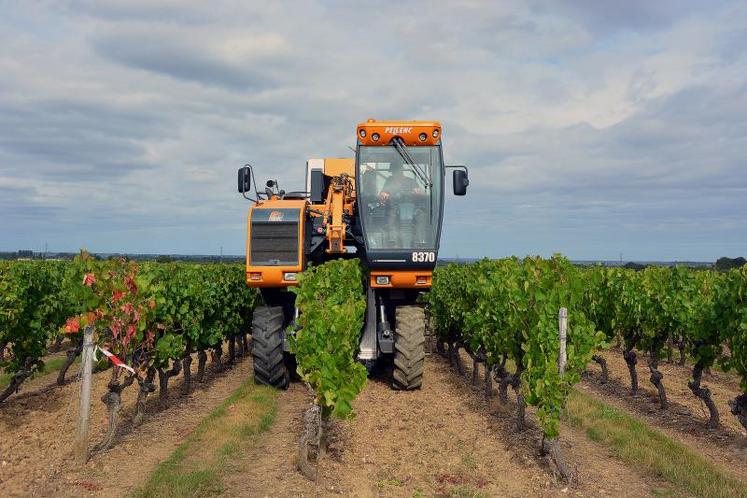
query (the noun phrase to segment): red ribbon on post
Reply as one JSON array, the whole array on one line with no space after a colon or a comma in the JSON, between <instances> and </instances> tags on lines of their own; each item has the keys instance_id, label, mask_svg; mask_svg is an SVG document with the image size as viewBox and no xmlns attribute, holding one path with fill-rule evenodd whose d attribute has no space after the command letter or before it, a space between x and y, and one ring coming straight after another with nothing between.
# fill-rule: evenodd
<instances>
[{"instance_id":1,"label":"red ribbon on post","mask_svg":"<svg viewBox=\"0 0 747 498\"><path fill-rule=\"evenodd\" d=\"M109 351L99 346L96 346L96 350L101 351L115 366L126 369L133 374L136 374L136 372L133 368L126 364L115 355Z\"/></svg>"}]
</instances>

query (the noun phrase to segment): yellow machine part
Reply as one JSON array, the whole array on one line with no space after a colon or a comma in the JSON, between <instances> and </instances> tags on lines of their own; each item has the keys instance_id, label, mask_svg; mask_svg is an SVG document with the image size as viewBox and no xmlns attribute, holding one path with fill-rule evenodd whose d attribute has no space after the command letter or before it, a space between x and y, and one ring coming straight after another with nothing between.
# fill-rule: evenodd
<instances>
[{"instance_id":1,"label":"yellow machine part","mask_svg":"<svg viewBox=\"0 0 747 498\"><path fill-rule=\"evenodd\" d=\"M352 158L324 158L324 173L326 176L333 177L338 176L344 173L350 177L354 185L355 177L355 160Z\"/></svg>"}]
</instances>

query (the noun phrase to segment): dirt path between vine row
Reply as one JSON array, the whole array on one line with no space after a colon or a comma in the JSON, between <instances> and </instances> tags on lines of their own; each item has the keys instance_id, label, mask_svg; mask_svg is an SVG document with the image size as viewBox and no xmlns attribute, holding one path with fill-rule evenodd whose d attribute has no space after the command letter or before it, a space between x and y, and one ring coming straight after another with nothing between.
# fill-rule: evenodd
<instances>
[{"instance_id":1,"label":"dirt path between vine row","mask_svg":"<svg viewBox=\"0 0 747 498\"><path fill-rule=\"evenodd\" d=\"M406 393L391 390L386 373L373 377L355 403L356 419L335 424L329 452L320 465L320 478L314 483L301 476L295 466L298 440L302 431L302 417L311 400L303 384L293 383L288 391L278 393L278 412L274 424L237 464L242 470L225 476L226 496L547 496L650 496L667 484L637 474L580 432L564 424L561 439L567 459L579 470L579 480L569 488L556 482L539 450L540 431L529 415L530 429L517 435L513 427L515 404L500 405L494 396L489 402L439 356L428 356L423 390ZM163 410L155 396L150 397L146 422L133 430L130 421L137 389L134 385L124 391L121 429L115 448L94 456L86 466L77 469L71 459L79 383L53 388L56 372L39 378L0 408L0 470L0 496L125 496L144 483L159 463L168 457L197 424L251 375L251 359L242 359L238 364L219 374L210 373L187 397L180 394L181 376L170 385L169 407ZM98 440L105 421L105 410L100 400L111 372L94 374L92 418L92 443ZM73 366L70 379L78 372Z\"/></svg>"},{"instance_id":2,"label":"dirt path between vine row","mask_svg":"<svg viewBox=\"0 0 747 498\"><path fill-rule=\"evenodd\" d=\"M664 375L662 382L665 386L667 397L670 401L683 406L689 410L689 414L695 420L704 424L708 419L708 410L686 385L692 374L692 365L681 366L677 364L660 361L658 367L659 371ZM721 423L725 429L737 434L744 434L745 430L737 420L730 412L728 401L740 394L739 383L734 375L713 369L710 373L704 373L700 386L709 388L720 415ZM638 352L638 363L636 367L639 379L639 390L644 392L638 395L653 408L658 409L658 398L655 387L649 381L650 371L647 364L648 358ZM616 381L630 392L630 379L627 366L620 350L615 349L601 353L603 357L607 360L611 379ZM591 364L590 371L597 373L600 372L595 364Z\"/></svg>"},{"instance_id":3,"label":"dirt path between vine row","mask_svg":"<svg viewBox=\"0 0 747 498\"><path fill-rule=\"evenodd\" d=\"M123 391L123 407L120 413L121 424L116 443L112 449L93 456L85 466L77 469L72 460L72 447L76 423L79 382L71 382L64 386L55 386L56 372L35 379L0 407L0 496L123 496L144 483L160 461L166 458L211 410L222 402L252 374L251 358L243 358L235 365L219 373L213 373L209 363L204 383L193 382L192 392L184 397L180 392L183 377L173 379L169 387L169 403L167 409L160 405L157 391L148 400L146 419L140 427L133 428L131 422L137 390L137 383ZM93 375L91 422L91 445L98 441L106 424L106 411L101 399L112 371L105 371ZM78 365L73 365L67 376L73 380L78 372ZM197 360L192 362L192 372L196 374Z\"/></svg>"},{"instance_id":4,"label":"dirt path between vine row","mask_svg":"<svg viewBox=\"0 0 747 498\"><path fill-rule=\"evenodd\" d=\"M610 380L604 385L599 382L600 376L595 364L589 365L590 372L578 387L610 404L639 418L689 447L695 452L704 456L737 476L747 475L747 436L744 429L730 412L727 402L739 394L739 385L730 375L715 371L711 374L704 374L701 385L709 388L720 415L721 427L707 430L708 411L686 386L691 374L690 367L660 362L659 369L664 375L663 381L669 403L668 409L661 410L656 389L648 380L650 374L645 358L640 355L637 370L639 378L639 393L635 396L630 395L630 379L627 366L619 350L611 350L603 354L608 363Z\"/></svg>"},{"instance_id":5,"label":"dirt path between vine row","mask_svg":"<svg viewBox=\"0 0 747 498\"><path fill-rule=\"evenodd\" d=\"M430 356L427 360L423 389L413 392L398 392L391 389L384 374L371 379L354 404L357 415L352 421L336 423L329 452L321 462L317 482L312 482L300 475L295 466L298 440L302 431L303 412L309 406L310 398L303 385L295 383L278 398L278 413L274 424L240 464L241 470L227 479L225 496L249 497L310 497L335 495L364 497L385 496L517 496L651 496L655 488L666 487L640 476L610 456L600 447L590 443L584 435L568 427L563 428L564 449L581 470L581 480L570 488L555 482L538 452L539 432L535 427L517 436L513 429L513 413L508 405L502 415L463 379L458 377L441 357Z\"/></svg>"}]
</instances>

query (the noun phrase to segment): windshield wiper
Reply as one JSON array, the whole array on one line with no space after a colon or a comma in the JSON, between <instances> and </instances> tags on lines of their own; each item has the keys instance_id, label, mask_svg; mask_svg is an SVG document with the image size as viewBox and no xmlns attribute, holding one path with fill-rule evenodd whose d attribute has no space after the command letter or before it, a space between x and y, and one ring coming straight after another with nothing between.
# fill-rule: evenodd
<instances>
[{"instance_id":1,"label":"windshield wiper","mask_svg":"<svg viewBox=\"0 0 747 498\"><path fill-rule=\"evenodd\" d=\"M401 138L395 137L392 141L395 148L400 155L411 167L414 173L423 184L426 189L431 188L433 185L425 171L417 164L415 162L404 144L404 142Z\"/></svg>"}]
</instances>

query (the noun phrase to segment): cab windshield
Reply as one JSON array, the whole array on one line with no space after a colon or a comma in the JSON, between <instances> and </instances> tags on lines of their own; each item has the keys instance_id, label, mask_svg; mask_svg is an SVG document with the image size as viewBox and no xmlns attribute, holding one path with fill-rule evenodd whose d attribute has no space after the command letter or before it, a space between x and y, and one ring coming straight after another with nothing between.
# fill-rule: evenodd
<instances>
[{"instance_id":1,"label":"cab windshield","mask_svg":"<svg viewBox=\"0 0 747 498\"><path fill-rule=\"evenodd\" d=\"M358 156L358 189L359 208L368 250L435 249L440 225L442 188L443 179L440 146L405 147L401 146L360 146Z\"/></svg>"}]
</instances>

